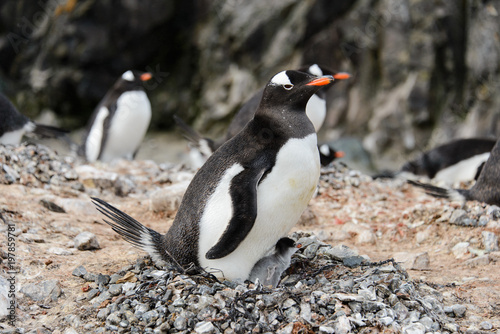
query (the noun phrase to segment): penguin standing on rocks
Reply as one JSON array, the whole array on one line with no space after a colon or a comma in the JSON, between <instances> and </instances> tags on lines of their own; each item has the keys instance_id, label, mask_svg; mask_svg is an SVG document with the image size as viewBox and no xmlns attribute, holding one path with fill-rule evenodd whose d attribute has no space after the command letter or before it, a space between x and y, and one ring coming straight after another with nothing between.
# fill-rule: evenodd
<instances>
[{"instance_id":1,"label":"penguin standing on rocks","mask_svg":"<svg viewBox=\"0 0 500 334\"><path fill-rule=\"evenodd\" d=\"M454 140L450 142L436 147L428 151L424 152L416 159L406 162L398 172L385 172L379 175L374 176L374 178L383 177L393 177L402 176L409 179L413 179L420 175L425 176L438 182L444 182L448 184L473 180L478 177L482 167L490 155L490 153L495 144L496 139L481 138L469 138Z\"/></svg>"},{"instance_id":2,"label":"penguin standing on rocks","mask_svg":"<svg viewBox=\"0 0 500 334\"><path fill-rule=\"evenodd\" d=\"M164 236L144 226L124 213L101 200L93 199L99 211L112 221L105 221L128 241L149 253L155 262L174 262L184 267L193 264L226 279L247 279L255 264L274 249L278 240L284 237L296 223L313 195L319 178L320 166L315 129L305 113L306 102L317 90L332 84L335 79L331 76L316 77L299 71L282 71L271 78L264 91L261 102L255 116L242 131L219 148L197 172L187 189L171 228Z\"/></svg>"},{"instance_id":3,"label":"penguin standing on rocks","mask_svg":"<svg viewBox=\"0 0 500 334\"><path fill-rule=\"evenodd\" d=\"M84 157L87 161L92 162L99 160L107 162L122 158L132 160L135 156L149 126L151 118L151 104L143 87L143 83L151 79L152 74L129 70L121 76L103 98L95 110L88 125L83 141L78 150L78 154Z\"/></svg>"},{"instance_id":4,"label":"penguin standing on rocks","mask_svg":"<svg viewBox=\"0 0 500 334\"><path fill-rule=\"evenodd\" d=\"M55 127L36 123L32 121L26 116L20 113L8 99L7 97L0 93L0 144L7 145L19 145L23 136L28 133L32 133L41 137L51 137L64 138L68 140L67 135L68 131Z\"/></svg>"},{"instance_id":5,"label":"penguin standing on rocks","mask_svg":"<svg viewBox=\"0 0 500 334\"><path fill-rule=\"evenodd\" d=\"M239 133L254 116L261 100L263 95L264 88L257 92L241 107L232 120L224 137L216 141L202 136L176 116L174 116L177 125L183 132L186 138L192 143L190 154L192 163L196 167L200 167L212 153L224 143ZM321 89L311 96L306 105L306 113L313 125L316 132L321 128L326 117L327 108L326 101L326 89ZM349 79L350 75L342 72L337 73L316 64L297 70L319 77L326 75L332 75L335 80ZM338 152L331 148L327 145L320 153L322 165L326 165L334 160L343 156L343 152Z\"/></svg>"},{"instance_id":6,"label":"penguin standing on rocks","mask_svg":"<svg viewBox=\"0 0 500 334\"><path fill-rule=\"evenodd\" d=\"M489 157L483 167L475 184L469 189L447 189L427 184L414 181L407 181L411 184L423 188L427 194L440 198L446 198L452 200L462 201L473 200L480 201L492 205L500 206L500 140L498 140L493 148Z\"/></svg>"},{"instance_id":7,"label":"penguin standing on rocks","mask_svg":"<svg viewBox=\"0 0 500 334\"><path fill-rule=\"evenodd\" d=\"M249 276L248 280L256 283L258 281L265 286L272 286L274 289L278 284L282 274L290 265L292 256L298 249L295 241L287 237L278 240L273 253L260 259L253 268Z\"/></svg>"}]
</instances>

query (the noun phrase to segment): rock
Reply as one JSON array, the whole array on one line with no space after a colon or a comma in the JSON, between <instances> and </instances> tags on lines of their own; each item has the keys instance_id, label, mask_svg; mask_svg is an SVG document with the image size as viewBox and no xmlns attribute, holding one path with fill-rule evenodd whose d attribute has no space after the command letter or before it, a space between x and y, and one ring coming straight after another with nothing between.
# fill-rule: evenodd
<instances>
[{"instance_id":1,"label":"rock","mask_svg":"<svg viewBox=\"0 0 500 334\"><path fill-rule=\"evenodd\" d=\"M50 301L55 301L61 296L62 292L59 281L54 279L48 280L38 283L33 283L22 286L20 290L25 296L35 301L43 302Z\"/></svg>"},{"instance_id":2,"label":"rock","mask_svg":"<svg viewBox=\"0 0 500 334\"><path fill-rule=\"evenodd\" d=\"M8 315L9 315L10 310L9 312L8 307L10 307L10 300L8 297L9 292L10 288L10 283L7 279L2 276L0 276L0 319L2 319Z\"/></svg>"},{"instance_id":3,"label":"rock","mask_svg":"<svg viewBox=\"0 0 500 334\"><path fill-rule=\"evenodd\" d=\"M492 322L486 321L482 321L480 324L480 328L483 330L491 330L493 327L494 326L490 323Z\"/></svg>"},{"instance_id":4,"label":"rock","mask_svg":"<svg viewBox=\"0 0 500 334\"><path fill-rule=\"evenodd\" d=\"M454 316L460 318L464 317L467 309L466 306L460 304L456 304L451 306Z\"/></svg>"},{"instance_id":5,"label":"rock","mask_svg":"<svg viewBox=\"0 0 500 334\"><path fill-rule=\"evenodd\" d=\"M150 210L155 212L159 212L163 211L169 213L173 212L177 210L179 206L183 196L189 184L188 180L183 182L179 183L159 189L153 192L150 197Z\"/></svg>"},{"instance_id":6,"label":"rock","mask_svg":"<svg viewBox=\"0 0 500 334\"><path fill-rule=\"evenodd\" d=\"M73 255L73 252L70 250L58 247L52 247L48 249L47 252L58 255L66 256L71 255Z\"/></svg>"},{"instance_id":7,"label":"rock","mask_svg":"<svg viewBox=\"0 0 500 334\"><path fill-rule=\"evenodd\" d=\"M338 316L337 320L334 325L334 330L335 334L346 334L350 332L351 331L351 327L349 319L344 315L339 317Z\"/></svg>"},{"instance_id":8,"label":"rock","mask_svg":"<svg viewBox=\"0 0 500 334\"><path fill-rule=\"evenodd\" d=\"M423 324L419 323L414 323L407 326L404 326L402 330L402 333L407 334L425 334L426 330L425 326Z\"/></svg>"},{"instance_id":9,"label":"rock","mask_svg":"<svg viewBox=\"0 0 500 334\"><path fill-rule=\"evenodd\" d=\"M74 276L83 278L86 273L87 275L87 270L81 265L79 266L73 270L72 275Z\"/></svg>"},{"instance_id":10,"label":"rock","mask_svg":"<svg viewBox=\"0 0 500 334\"><path fill-rule=\"evenodd\" d=\"M108 275L98 274L95 280L95 283L99 285L104 284L102 285L106 285L108 284L110 280L110 276Z\"/></svg>"},{"instance_id":11,"label":"rock","mask_svg":"<svg viewBox=\"0 0 500 334\"><path fill-rule=\"evenodd\" d=\"M464 258L469 254L468 247L469 249L469 242L458 242L451 250L452 252L457 259Z\"/></svg>"},{"instance_id":12,"label":"rock","mask_svg":"<svg viewBox=\"0 0 500 334\"><path fill-rule=\"evenodd\" d=\"M66 212L63 208L51 201L47 199L41 199L40 202L40 204L49 210L58 213L66 213Z\"/></svg>"},{"instance_id":13,"label":"rock","mask_svg":"<svg viewBox=\"0 0 500 334\"><path fill-rule=\"evenodd\" d=\"M96 237L93 233L89 232L83 232L79 234L74 238L75 247L79 250L90 250L99 249L100 247Z\"/></svg>"},{"instance_id":14,"label":"rock","mask_svg":"<svg viewBox=\"0 0 500 334\"><path fill-rule=\"evenodd\" d=\"M121 177L120 175L115 183L115 194L122 197L126 196L133 192L137 187L136 185L130 178L122 176Z\"/></svg>"},{"instance_id":15,"label":"rock","mask_svg":"<svg viewBox=\"0 0 500 334\"><path fill-rule=\"evenodd\" d=\"M109 293L113 296L115 296L119 295L122 291L122 284L111 284L108 289Z\"/></svg>"},{"instance_id":16,"label":"rock","mask_svg":"<svg viewBox=\"0 0 500 334\"><path fill-rule=\"evenodd\" d=\"M89 165L81 165L74 168L84 186L89 188L108 189L113 188L118 177L118 173L109 172L101 170Z\"/></svg>"},{"instance_id":17,"label":"rock","mask_svg":"<svg viewBox=\"0 0 500 334\"><path fill-rule=\"evenodd\" d=\"M465 263L468 267L473 268L480 266L488 265L490 262L490 260L489 255L482 255L465 261Z\"/></svg>"},{"instance_id":18,"label":"rock","mask_svg":"<svg viewBox=\"0 0 500 334\"><path fill-rule=\"evenodd\" d=\"M482 243L484 247L487 252L498 251L499 249L498 242L498 238L495 233L487 231L482 231L481 236L482 234Z\"/></svg>"},{"instance_id":19,"label":"rock","mask_svg":"<svg viewBox=\"0 0 500 334\"><path fill-rule=\"evenodd\" d=\"M394 259L403 266L403 268L407 269L421 270L425 270L430 268L430 261L428 253L426 252L416 254L412 253L404 252L398 252L393 255Z\"/></svg>"},{"instance_id":20,"label":"rock","mask_svg":"<svg viewBox=\"0 0 500 334\"><path fill-rule=\"evenodd\" d=\"M371 230L367 229L363 229L359 231L356 237L356 243L359 244L375 244L376 240L376 235Z\"/></svg>"},{"instance_id":21,"label":"rock","mask_svg":"<svg viewBox=\"0 0 500 334\"><path fill-rule=\"evenodd\" d=\"M358 255L358 253L352 249L347 246L341 244L333 247L328 247L320 248L318 253L326 255L332 259L341 260Z\"/></svg>"},{"instance_id":22,"label":"rock","mask_svg":"<svg viewBox=\"0 0 500 334\"><path fill-rule=\"evenodd\" d=\"M82 216L82 217L87 216L96 216L100 213L95 209L95 207L92 203L89 198L85 199L73 198L61 198L59 197L54 200L60 206L67 212L69 212L75 215Z\"/></svg>"},{"instance_id":23,"label":"rock","mask_svg":"<svg viewBox=\"0 0 500 334\"><path fill-rule=\"evenodd\" d=\"M216 330L214 324L213 326L212 322L207 321L203 321L196 324L194 330L196 333L203 334L208 334L215 333Z\"/></svg>"},{"instance_id":24,"label":"rock","mask_svg":"<svg viewBox=\"0 0 500 334\"><path fill-rule=\"evenodd\" d=\"M28 242L43 243L45 243L45 238L37 234L31 233L23 233L22 236L22 238Z\"/></svg>"},{"instance_id":25,"label":"rock","mask_svg":"<svg viewBox=\"0 0 500 334\"><path fill-rule=\"evenodd\" d=\"M454 210L450 218L450 222L454 224L461 225L462 225L462 221L467 218L467 213L466 211L461 209Z\"/></svg>"}]
</instances>

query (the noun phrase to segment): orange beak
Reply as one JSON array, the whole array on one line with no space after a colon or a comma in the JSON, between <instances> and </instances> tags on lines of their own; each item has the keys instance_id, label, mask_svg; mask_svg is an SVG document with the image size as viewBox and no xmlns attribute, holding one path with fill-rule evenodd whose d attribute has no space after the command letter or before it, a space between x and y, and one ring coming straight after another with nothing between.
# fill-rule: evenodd
<instances>
[{"instance_id":1,"label":"orange beak","mask_svg":"<svg viewBox=\"0 0 500 334\"><path fill-rule=\"evenodd\" d=\"M340 72L333 75L333 77L334 79L338 80L342 80L350 78L352 76L348 73L344 72Z\"/></svg>"},{"instance_id":2,"label":"orange beak","mask_svg":"<svg viewBox=\"0 0 500 334\"><path fill-rule=\"evenodd\" d=\"M316 79L312 81L305 85L319 86L322 86L327 85L333 82L334 81L334 77L329 75L327 76L323 76Z\"/></svg>"},{"instance_id":3,"label":"orange beak","mask_svg":"<svg viewBox=\"0 0 500 334\"><path fill-rule=\"evenodd\" d=\"M140 76L140 80L143 81L147 81L151 79L152 79L152 74L147 72L145 73L144 73Z\"/></svg>"},{"instance_id":4,"label":"orange beak","mask_svg":"<svg viewBox=\"0 0 500 334\"><path fill-rule=\"evenodd\" d=\"M342 151L338 151L335 153L335 157L337 158L341 158L345 156L345 153Z\"/></svg>"}]
</instances>

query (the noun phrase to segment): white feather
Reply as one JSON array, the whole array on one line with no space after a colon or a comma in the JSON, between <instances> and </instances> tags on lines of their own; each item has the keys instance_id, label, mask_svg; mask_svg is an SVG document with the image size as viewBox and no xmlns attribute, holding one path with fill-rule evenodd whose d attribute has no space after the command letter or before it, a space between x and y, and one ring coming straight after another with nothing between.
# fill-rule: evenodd
<instances>
[{"instance_id":1,"label":"white feather","mask_svg":"<svg viewBox=\"0 0 500 334\"><path fill-rule=\"evenodd\" d=\"M22 128L12 131L5 132L1 137L0 135L0 144L7 145L19 145L24 134L28 132L32 132L35 128L36 126L33 122L29 121Z\"/></svg>"},{"instance_id":2,"label":"white feather","mask_svg":"<svg viewBox=\"0 0 500 334\"><path fill-rule=\"evenodd\" d=\"M270 82L275 85L292 85L292 84L289 78L286 73L286 71L281 71L283 72L280 72L273 77Z\"/></svg>"},{"instance_id":3,"label":"white feather","mask_svg":"<svg viewBox=\"0 0 500 334\"><path fill-rule=\"evenodd\" d=\"M435 175L434 180L440 182L444 182L450 185L459 182L463 182L473 180L477 172L478 167L489 158L490 152L477 155L465 160L463 160L458 163L447 168L441 170Z\"/></svg>"},{"instance_id":4,"label":"white feather","mask_svg":"<svg viewBox=\"0 0 500 334\"><path fill-rule=\"evenodd\" d=\"M99 155L101 148L103 134L104 124L105 119L109 116L109 110L105 107L101 107L94 121L87 137L85 145L86 159L90 162L96 161Z\"/></svg>"},{"instance_id":5,"label":"white feather","mask_svg":"<svg viewBox=\"0 0 500 334\"><path fill-rule=\"evenodd\" d=\"M308 117L312 123L314 127L316 132L318 132L324 122L326 115L326 101L314 93L308 101L306 107L306 113Z\"/></svg>"},{"instance_id":6,"label":"white feather","mask_svg":"<svg viewBox=\"0 0 500 334\"><path fill-rule=\"evenodd\" d=\"M243 170L242 166L236 164L227 171L216 190L207 203L206 209L200 222L200 242L199 253L200 265L208 270L217 269L214 274L230 279L247 279L255 263L269 252L280 238L285 236L296 223L305 209L315 190L319 176L320 167L316 133L300 139L291 139L282 147L277 156L275 166L257 188L257 217L253 227L247 236L232 253L220 259L211 260L205 259L205 254L219 239L225 229L232 215L232 207L229 189L232 178Z\"/></svg>"},{"instance_id":7,"label":"white feather","mask_svg":"<svg viewBox=\"0 0 500 334\"><path fill-rule=\"evenodd\" d=\"M316 64L314 64L309 67L308 71L310 74L320 77L318 76L323 76L323 72L320 67Z\"/></svg>"},{"instance_id":8,"label":"white feather","mask_svg":"<svg viewBox=\"0 0 500 334\"><path fill-rule=\"evenodd\" d=\"M129 81L134 81L135 77L132 71L130 70L127 71L122 74L122 79Z\"/></svg>"}]
</instances>

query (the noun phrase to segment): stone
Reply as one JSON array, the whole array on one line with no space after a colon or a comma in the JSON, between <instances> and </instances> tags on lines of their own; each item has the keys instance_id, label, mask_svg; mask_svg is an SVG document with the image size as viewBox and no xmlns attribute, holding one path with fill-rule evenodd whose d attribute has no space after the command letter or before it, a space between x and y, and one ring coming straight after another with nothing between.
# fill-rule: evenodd
<instances>
[{"instance_id":1,"label":"stone","mask_svg":"<svg viewBox=\"0 0 500 334\"><path fill-rule=\"evenodd\" d=\"M341 260L358 255L358 253L354 250L344 245L340 244L333 247L323 247L318 250L318 255L323 254L331 258L332 259Z\"/></svg>"},{"instance_id":2,"label":"stone","mask_svg":"<svg viewBox=\"0 0 500 334\"><path fill-rule=\"evenodd\" d=\"M336 323L335 321L334 328L335 334L345 334L350 333L351 329L351 327L349 319L345 315L341 315L343 316L338 317Z\"/></svg>"},{"instance_id":3,"label":"stone","mask_svg":"<svg viewBox=\"0 0 500 334\"><path fill-rule=\"evenodd\" d=\"M459 304L455 304L451 306L454 316L460 318L464 317L467 309L465 305Z\"/></svg>"},{"instance_id":4,"label":"stone","mask_svg":"<svg viewBox=\"0 0 500 334\"><path fill-rule=\"evenodd\" d=\"M70 250L58 247L52 247L48 249L47 252L50 253L57 255L66 256L73 255L73 252Z\"/></svg>"},{"instance_id":5,"label":"stone","mask_svg":"<svg viewBox=\"0 0 500 334\"><path fill-rule=\"evenodd\" d=\"M83 278L86 273L87 275L87 270L81 265L79 266L73 270L72 275L74 276Z\"/></svg>"},{"instance_id":6,"label":"stone","mask_svg":"<svg viewBox=\"0 0 500 334\"><path fill-rule=\"evenodd\" d=\"M108 189L113 188L116 181L118 177L118 173L109 172L101 170L89 165L81 165L74 168L84 186L89 188Z\"/></svg>"},{"instance_id":7,"label":"stone","mask_svg":"<svg viewBox=\"0 0 500 334\"><path fill-rule=\"evenodd\" d=\"M451 250L452 252L457 259L464 258L469 254L468 247L469 249L469 242L458 242Z\"/></svg>"},{"instance_id":8,"label":"stone","mask_svg":"<svg viewBox=\"0 0 500 334\"><path fill-rule=\"evenodd\" d=\"M466 265L471 268L475 268L475 267L488 265L490 263L490 259L489 255L482 255L465 261L465 265Z\"/></svg>"},{"instance_id":9,"label":"stone","mask_svg":"<svg viewBox=\"0 0 500 334\"><path fill-rule=\"evenodd\" d=\"M426 270L430 268L430 261L429 256L427 252L418 253L398 252L393 255L395 261L401 264L403 268L407 269L407 270L411 269L418 270Z\"/></svg>"},{"instance_id":10,"label":"stone","mask_svg":"<svg viewBox=\"0 0 500 334\"><path fill-rule=\"evenodd\" d=\"M376 240L376 235L371 230L367 229L360 229L362 230L358 231L356 238L356 243L361 245L364 244L375 244Z\"/></svg>"},{"instance_id":11,"label":"stone","mask_svg":"<svg viewBox=\"0 0 500 334\"><path fill-rule=\"evenodd\" d=\"M203 334L211 334L215 332L216 331L215 327L212 323L212 322L207 321L203 321L196 324L194 330L196 333Z\"/></svg>"},{"instance_id":12,"label":"stone","mask_svg":"<svg viewBox=\"0 0 500 334\"><path fill-rule=\"evenodd\" d=\"M491 330L493 327L494 326L490 323L492 322L486 321L482 321L479 325L482 330Z\"/></svg>"},{"instance_id":13,"label":"stone","mask_svg":"<svg viewBox=\"0 0 500 334\"><path fill-rule=\"evenodd\" d=\"M180 205L183 196L190 182L188 180L183 182L177 183L157 190L153 192L150 196L150 210L157 212L165 212L170 213L176 211Z\"/></svg>"},{"instance_id":14,"label":"stone","mask_svg":"<svg viewBox=\"0 0 500 334\"><path fill-rule=\"evenodd\" d=\"M55 301L61 296L62 292L59 281L54 279L48 280L38 283L33 283L22 286L20 290L25 296L35 301L45 302L48 301Z\"/></svg>"},{"instance_id":15,"label":"stone","mask_svg":"<svg viewBox=\"0 0 500 334\"><path fill-rule=\"evenodd\" d=\"M0 276L0 319L2 319L8 315L10 311L9 312L8 308L10 305L10 300L8 297L9 292L10 288L10 283L7 279L2 276Z\"/></svg>"},{"instance_id":16,"label":"stone","mask_svg":"<svg viewBox=\"0 0 500 334\"><path fill-rule=\"evenodd\" d=\"M99 249L100 247L97 238L94 233L88 232L83 232L79 234L74 238L75 247L79 250L90 250Z\"/></svg>"},{"instance_id":17,"label":"stone","mask_svg":"<svg viewBox=\"0 0 500 334\"><path fill-rule=\"evenodd\" d=\"M425 334L426 330L425 326L423 324L416 322L418 323L413 323L407 326L404 326L402 329L402 333L407 334Z\"/></svg>"},{"instance_id":18,"label":"stone","mask_svg":"<svg viewBox=\"0 0 500 334\"><path fill-rule=\"evenodd\" d=\"M495 233L487 231L482 231L481 236L482 234L482 243L484 247L487 252L498 251L499 249L498 242L498 238Z\"/></svg>"}]
</instances>

